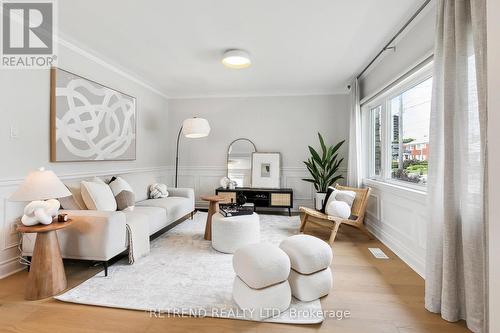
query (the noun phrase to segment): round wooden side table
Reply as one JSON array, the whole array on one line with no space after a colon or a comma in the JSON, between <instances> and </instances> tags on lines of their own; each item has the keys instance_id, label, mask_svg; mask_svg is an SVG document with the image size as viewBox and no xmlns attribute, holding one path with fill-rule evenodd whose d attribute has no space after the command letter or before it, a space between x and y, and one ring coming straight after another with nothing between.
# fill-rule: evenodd
<instances>
[{"instance_id":1,"label":"round wooden side table","mask_svg":"<svg viewBox=\"0 0 500 333\"><path fill-rule=\"evenodd\" d=\"M17 231L24 233L37 233L28 278L26 285L25 296L25 300L37 300L53 296L66 289L67 282L62 259L59 246L56 230L64 228L72 224L75 221L70 219L66 222L54 222L48 225L43 225L27 226L21 225L17 227Z\"/></svg>"},{"instance_id":2,"label":"round wooden side table","mask_svg":"<svg viewBox=\"0 0 500 333\"><path fill-rule=\"evenodd\" d=\"M228 199L227 198L220 196L215 195L211 195L209 196L201 196L201 199L209 202L209 206L208 213L205 230L204 239L207 240L211 240L212 238L211 232L212 228L211 229L212 223L212 216L216 213L218 212L218 203L222 201L226 201Z\"/></svg>"}]
</instances>

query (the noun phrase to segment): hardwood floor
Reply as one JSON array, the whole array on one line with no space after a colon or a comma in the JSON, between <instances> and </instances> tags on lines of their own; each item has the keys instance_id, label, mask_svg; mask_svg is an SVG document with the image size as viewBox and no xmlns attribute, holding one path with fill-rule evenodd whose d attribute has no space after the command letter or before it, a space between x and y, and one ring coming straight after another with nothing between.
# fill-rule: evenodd
<instances>
[{"instance_id":1,"label":"hardwood floor","mask_svg":"<svg viewBox=\"0 0 500 333\"><path fill-rule=\"evenodd\" d=\"M469 332L463 322L449 323L441 319L438 315L427 312L423 307L424 281L403 262L377 240L370 241L357 230L343 226L340 231L334 244L334 258L333 263L334 287L331 293L321 301L324 310L347 310L351 313L351 318L340 320L328 317L321 325L294 325L259 323L235 320L207 318L153 318L146 312L80 305L60 302L52 299L24 301L24 285L27 279L27 271L20 272L0 281L0 332L151 332L250 332L255 333L266 332L293 332L392 333L413 333L434 332L444 333ZM72 288L99 271L99 267L90 267L85 263L65 263L68 281L68 288ZM368 251L367 247L381 247L390 258L389 260L376 260ZM329 231L307 228L305 232L328 240Z\"/></svg>"}]
</instances>

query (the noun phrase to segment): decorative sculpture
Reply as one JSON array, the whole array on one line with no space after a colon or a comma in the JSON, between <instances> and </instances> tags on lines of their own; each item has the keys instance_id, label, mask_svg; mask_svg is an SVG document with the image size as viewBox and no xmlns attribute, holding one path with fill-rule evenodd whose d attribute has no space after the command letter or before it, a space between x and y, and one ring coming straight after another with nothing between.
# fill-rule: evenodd
<instances>
[{"instance_id":1,"label":"decorative sculpture","mask_svg":"<svg viewBox=\"0 0 500 333\"><path fill-rule=\"evenodd\" d=\"M168 195L167 186L164 184L157 183L150 185L149 189L150 193L149 196L151 199L155 199L168 197L169 193Z\"/></svg>"},{"instance_id":2,"label":"decorative sculpture","mask_svg":"<svg viewBox=\"0 0 500 333\"><path fill-rule=\"evenodd\" d=\"M54 216L57 216L60 205L59 201L55 199L50 199L45 201L33 201L27 205L24 209L24 214L21 220L22 223L27 226L32 226L41 223L47 225L52 223Z\"/></svg>"}]
</instances>

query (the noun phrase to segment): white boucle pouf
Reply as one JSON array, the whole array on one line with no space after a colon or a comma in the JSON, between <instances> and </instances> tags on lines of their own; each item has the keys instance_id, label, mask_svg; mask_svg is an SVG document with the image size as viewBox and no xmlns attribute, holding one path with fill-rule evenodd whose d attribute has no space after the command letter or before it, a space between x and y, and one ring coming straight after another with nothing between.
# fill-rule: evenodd
<instances>
[{"instance_id":1,"label":"white boucle pouf","mask_svg":"<svg viewBox=\"0 0 500 333\"><path fill-rule=\"evenodd\" d=\"M300 234L289 237L281 242L280 247L287 254L290 259L292 269L303 274L311 274L324 269L330 266L333 256L331 247L324 241L318 238L308 235Z\"/></svg>"},{"instance_id":2,"label":"white boucle pouf","mask_svg":"<svg viewBox=\"0 0 500 333\"><path fill-rule=\"evenodd\" d=\"M293 296L301 301L308 302L322 297L330 293L333 282L331 270L329 267L325 269L309 275L300 274L292 270L288 279Z\"/></svg>"},{"instance_id":3,"label":"white boucle pouf","mask_svg":"<svg viewBox=\"0 0 500 333\"><path fill-rule=\"evenodd\" d=\"M217 213L212 216L212 247L219 252L228 253L234 253L239 248L249 244L260 242L260 226L258 214L236 216L232 217L225 217L219 213Z\"/></svg>"},{"instance_id":4,"label":"white boucle pouf","mask_svg":"<svg viewBox=\"0 0 500 333\"><path fill-rule=\"evenodd\" d=\"M253 320L259 321L267 318L276 316L289 307L291 302L291 294L289 282L285 280L285 281L266 288L258 289L251 288L246 284L236 275L233 286L233 299L242 310L244 310L244 316Z\"/></svg>"},{"instance_id":5,"label":"white boucle pouf","mask_svg":"<svg viewBox=\"0 0 500 333\"><path fill-rule=\"evenodd\" d=\"M293 296L302 301L311 301L327 295L332 287L332 275L329 267L333 258L332 249L327 243L320 239L312 236L300 234L292 236L282 241L280 247L290 258L292 270L289 277L289 282Z\"/></svg>"},{"instance_id":6,"label":"white boucle pouf","mask_svg":"<svg viewBox=\"0 0 500 333\"><path fill-rule=\"evenodd\" d=\"M278 247L269 243L259 243L245 246L239 249L234 253L233 260L233 267L236 274L250 287L256 289L261 289L287 280L290 272L290 261L286 253Z\"/></svg>"}]
</instances>

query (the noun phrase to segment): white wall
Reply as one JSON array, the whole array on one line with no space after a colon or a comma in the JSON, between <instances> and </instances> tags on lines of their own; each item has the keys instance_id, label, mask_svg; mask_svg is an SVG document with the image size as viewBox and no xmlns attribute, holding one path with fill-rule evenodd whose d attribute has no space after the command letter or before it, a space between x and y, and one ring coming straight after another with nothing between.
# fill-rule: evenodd
<instances>
[{"instance_id":1,"label":"white wall","mask_svg":"<svg viewBox=\"0 0 500 333\"><path fill-rule=\"evenodd\" d=\"M425 258L426 226L427 220L425 215L426 207L426 192L419 190L411 190L407 188L365 179L365 184L373 188L373 192L367 209L366 224L368 229L379 239L390 248L421 276L425 276ZM372 95L403 74L432 54L434 41L435 13L435 4L433 0L428 6L417 18L396 42L396 51L386 51L383 58L375 64L361 80L362 98Z\"/></svg>"},{"instance_id":2,"label":"white wall","mask_svg":"<svg viewBox=\"0 0 500 333\"><path fill-rule=\"evenodd\" d=\"M431 1L427 6L395 42L396 51L390 50L385 51L383 55L367 72L361 79L360 83L361 93L361 99L373 94L393 80L413 67L428 56L432 54L434 45L435 17L435 1Z\"/></svg>"},{"instance_id":3,"label":"white wall","mask_svg":"<svg viewBox=\"0 0 500 333\"><path fill-rule=\"evenodd\" d=\"M48 70L0 70L0 107L1 119L0 126L2 161L0 168L0 277L12 272L21 267L16 261L18 236L13 227L16 218L22 215L23 203L14 203L7 200L8 196L12 193L28 172L42 166L53 170L62 177L80 177L90 175L115 173L134 170L149 171L159 170L169 162L166 151L160 149L170 138L168 131L168 106L166 98L152 91L136 81L120 74L120 70L102 62L98 63L66 47L60 45L58 57L60 67L131 95L137 97L137 160L124 162L49 163L49 92L50 76ZM10 138L10 126L16 127L20 137L16 139Z\"/></svg>"},{"instance_id":4,"label":"white wall","mask_svg":"<svg viewBox=\"0 0 500 333\"><path fill-rule=\"evenodd\" d=\"M212 130L208 137L194 140L182 137L180 147L180 173L179 184L194 187L198 198L201 194L213 194L221 179L226 173L226 154L229 143L235 139L243 137L252 140L259 151L270 152L280 152L282 157L282 186L294 188L296 209L301 204L312 204L313 187L300 179L308 175L302 162L309 156L307 146L311 145L318 147L317 131L321 132L328 143L335 143L348 137L348 95L316 95L307 96L255 97L223 98L178 99L169 100L170 126L170 147L172 151L170 164L174 164L176 135L183 120L188 117L199 116L209 120ZM347 159L347 141L340 153ZM197 199L197 207L203 207L204 203ZM345 166L343 172L345 177Z\"/></svg>"},{"instance_id":5,"label":"white wall","mask_svg":"<svg viewBox=\"0 0 500 333\"><path fill-rule=\"evenodd\" d=\"M488 127L489 189L489 309L490 327L489 332L493 333L500 332L500 268L498 256L500 252L500 207L498 203L500 202L500 175L498 171L500 168L500 156L498 146L498 142L500 142L500 96L497 91L500 84L500 37L500 3L495 0L488 0L487 5L487 18L488 78Z\"/></svg>"}]
</instances>

